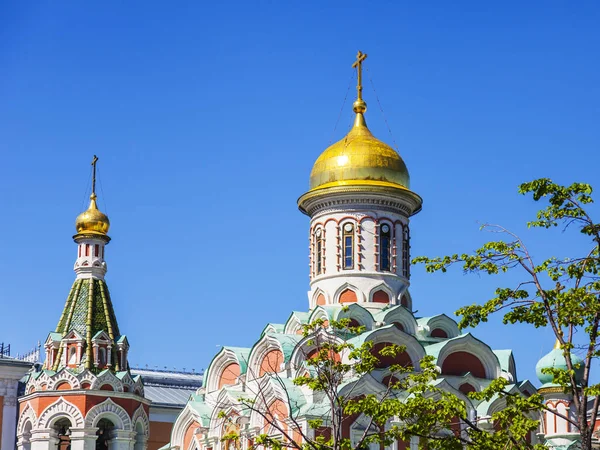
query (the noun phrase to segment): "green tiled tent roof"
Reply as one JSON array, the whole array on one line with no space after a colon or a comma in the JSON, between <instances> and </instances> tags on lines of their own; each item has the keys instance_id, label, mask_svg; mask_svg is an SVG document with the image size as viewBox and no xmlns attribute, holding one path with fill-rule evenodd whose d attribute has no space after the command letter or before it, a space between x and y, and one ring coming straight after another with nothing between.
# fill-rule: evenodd
<instances>
[{"instance_id":1,"label":"green tiled tent roof","mask_svg":"<svg viewBox=\"0 0 600 450\"><path fill-rule=\"evenodd\" d=\"M93 337L103 331L107 333L114 344L120 336L118 325L112 304L108 288L104 280L87 278L75 280L67 299L66 303L55 332L64 336L70 332L75 331L85 338L88 343L87 353L88 361L88 368L91 369L91 342ZM60 357L57 357L54 369L58 369Z\"/></svg>"},{"instance_id":2,"label":"green tiled tent roof","mask_svg":"<svg viewBox=\"0 0 600 450\"><path fill-rule=\"evenodd\" d=\"M112 337L120 335L108 288L104 280L90 278L88 279L79 279L75 281L66 302L64 310L55 332L65 334L74 329L83 336L89 335L93 336L102 331L106 331ZM88 330L87 325L89 319L92 328Z\"/></svg>"}]
</instances>

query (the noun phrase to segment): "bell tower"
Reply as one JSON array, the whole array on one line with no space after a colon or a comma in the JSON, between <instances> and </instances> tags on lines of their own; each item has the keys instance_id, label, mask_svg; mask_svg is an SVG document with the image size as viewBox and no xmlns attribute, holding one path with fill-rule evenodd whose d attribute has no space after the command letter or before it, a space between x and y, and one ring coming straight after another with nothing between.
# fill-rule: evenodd
<instances>
[{"instance_id":1,"label":"bell tower","mask_svg":"<svg viewBox=\"0 0 600 450\"><path fill-rule=\"evenodd\" d=\"M410 309L412 304L407 290L410 278L410 241L409 218L421 210L422 199L409 189L409 173L403 160L393 148L374 137L367 126L365 118L367 106L362 96L362 67L368 55L359 51L352 66L357 72L357 97L353 105L355 116L353 127L346 136L326 149L317 159L311 171L309 189L298 201L299 210L310 217L309 239L310 277L309 307L356 302L368 308L379 308L389 305L401 304Z\"/></svg>"},{"instance_id":2,"label":"bell tower","mask_svg":"<svg viewBox=\"0 0 600 450\"><path fill-rule=\"evenodd\" d=\"M108 217L97 208L95 188L97 156L93 156L92 192L88 209L77 217L74 240L77 245L77 257L75 265L76 278L71 288L56 328L49 334L44 346L46 355L44 366L39 370L28 375L24 396L19 398L19 417L17 427L18 450L94 450L99 447L112 450L145 450L148 437L148 414L150 401L144 398L144 387L140 376L132 376L129 370L128 358L129 342L125 335L121 334L106 281L105 247L110 241L108 234L110 223Z\"/></svg>"},{"instance_id":3,"label":"bell tower","mask_svg":"<svg viewBox=\"0 0 600 450\"><path fill-rule=\"evenodd\" d=\"M98 209L96 201L97 198L95 190L96 182L96 166L98 159L95 154L92 161L93 170L92 179L92 192L90 198L90 203L88 209L77 217L76 222L76 227L77 233L73 238L78 245L78 254L74 269L77 275L77 279L87 279L92 278L103 280L107 270L106 263L104 259L105 246L110 242L110 238L107 234L110 226L110 222L107 216Z\"/></svg>"}]
</instances>

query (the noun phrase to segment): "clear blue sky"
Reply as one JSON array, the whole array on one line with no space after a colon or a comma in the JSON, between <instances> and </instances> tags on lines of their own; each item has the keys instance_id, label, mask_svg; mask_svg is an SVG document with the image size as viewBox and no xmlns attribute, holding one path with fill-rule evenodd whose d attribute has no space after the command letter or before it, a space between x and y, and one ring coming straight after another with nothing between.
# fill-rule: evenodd
<instances>
[{"instance_id":1,"label":"clear blue sky","mask_svg":"<svg viewBox=\"0 0 600 450\"><path fill-rule=\"evenodd\" d=\"M13 343L13 352L26 350L55 327L72 282L76 248L72 241L75 217L85 207L92 154L100 155L100 205L112 220L107 277L120 325L132 343L131 364L204 369L220 345L251 346L267 322L284 322L291 311L308 309L307 218L297 211L296 200L307 188L310 168L321 151L343 135L352 118L348 101L335 134L334 129L353 72L350 66L358 49L368 53L365 94L368 124L377 136L393 144L368 79L373 81L400 152L410 169L413 189L424 198L424 210L412 220L413 255L435 255L473 249L489 237L477 230L481 222L501 223L526 236L537 257L581 250L578 236L526 231L524 223L534 215L535 204L515 193L518 183L545 175L566 184L576 180L598 183L600 100L600 5L596 2L319 2L141 2L3 2L0 8L0 196L0 340ZM500 281L454 272L438 277L415 267L411 291L418 315L452 314L459 306L486 299ZM503 327L495 320L473 331L494 348L514 348L521 378L533 378L535 361L554 345L550 331Z\"/></svg>"}]
</instances>

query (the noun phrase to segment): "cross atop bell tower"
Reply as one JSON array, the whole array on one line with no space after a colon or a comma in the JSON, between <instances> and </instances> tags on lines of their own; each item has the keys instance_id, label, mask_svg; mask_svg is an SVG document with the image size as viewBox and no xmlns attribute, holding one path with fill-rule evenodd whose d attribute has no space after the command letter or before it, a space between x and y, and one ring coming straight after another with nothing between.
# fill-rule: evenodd
<instances>
[{"instance_id":1,"label":"cross atop bell tower","mask_svg":"<svg viewBox=\"0 0 600 450\"><path fill-rule=\"evenodd\" d=\"M98 159L99 158L95 155L93 155L92 163L91 164L93 168L92 183L92 196L95 196L96 175L96 167Z\"/></svg>"}]
</instances>

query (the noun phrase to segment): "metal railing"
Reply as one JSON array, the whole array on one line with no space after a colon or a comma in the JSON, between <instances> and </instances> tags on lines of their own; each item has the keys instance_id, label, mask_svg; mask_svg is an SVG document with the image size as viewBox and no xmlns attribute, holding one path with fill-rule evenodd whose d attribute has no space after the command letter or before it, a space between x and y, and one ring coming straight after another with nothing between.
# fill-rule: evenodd
<instances>
[{"instance_id":1,"label":"metal railing","mask_svg":"<svg viewBox=\"0 0 600 450\"><path fill-rule=\"evenodd\" d=\"M0 358L10 357L10 344L4 344L3 342L1 343L0 344Z\"/></svg>"}]
</instances>

